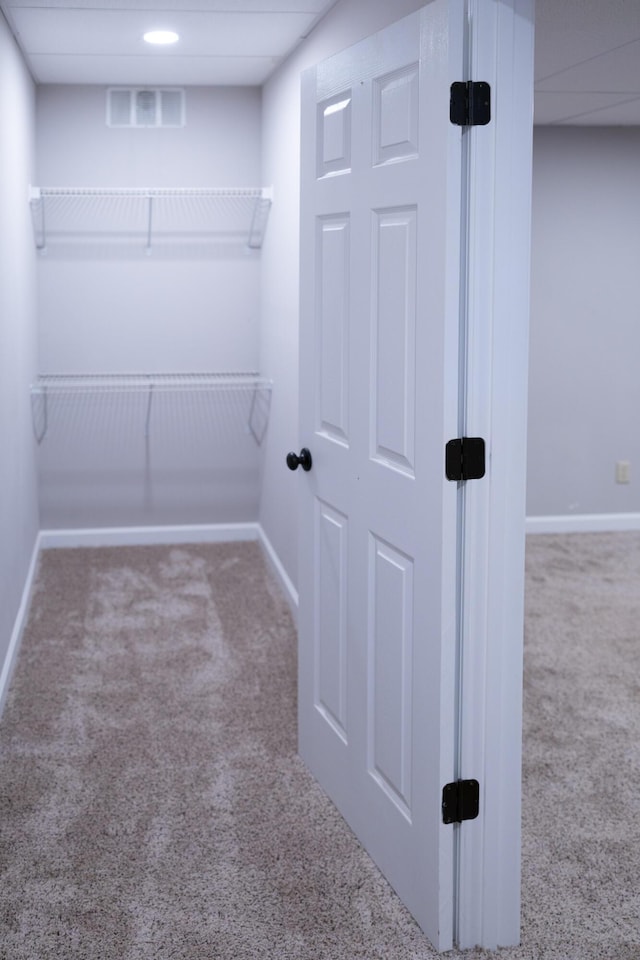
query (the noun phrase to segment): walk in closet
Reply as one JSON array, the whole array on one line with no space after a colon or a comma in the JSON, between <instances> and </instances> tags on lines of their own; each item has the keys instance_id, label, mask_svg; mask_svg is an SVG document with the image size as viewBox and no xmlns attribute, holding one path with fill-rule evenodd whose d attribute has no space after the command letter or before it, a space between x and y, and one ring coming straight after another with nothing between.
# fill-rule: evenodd
<instances>
[{"instance_id":1,"label":"walk in closet","mask_svg":"<svg viewBox=\"0 0 640 960\"><path fill-rule=\"evenodd\" d=\"M36 138L38 184L31 185L29 199L37 259L39 374L31 386L31 409L37 449L42 527L51 529L247 522L258 518L260 452L266 434L273 384L259 372L259 311L261 248L273 200L272 190L261 185L261 100L255 88L189 88L170 91L182 107L173 123L161 123L112 122L114 94L135 99L135 90L48 85L38 88Z\"/></svg>"}]
</instances>

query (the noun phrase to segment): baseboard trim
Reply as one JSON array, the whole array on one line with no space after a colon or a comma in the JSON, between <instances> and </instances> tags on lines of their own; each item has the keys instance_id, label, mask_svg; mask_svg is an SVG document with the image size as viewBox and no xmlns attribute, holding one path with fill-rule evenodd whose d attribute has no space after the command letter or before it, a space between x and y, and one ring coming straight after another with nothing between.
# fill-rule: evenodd
<instances>
[{"instance_id":1,"label":"baseboard trim","mask_svg":"<svg viewBox=\"0 0 640 960\"><path fill-rule=\"evenodd\" d=\"M531 534L582 532L613 532L636 531L640 530L640 513L629 513L625 514L598 514L555 516L535 516L526 518L526 533Z\"/></svg>"},{"instance_id":2,"label":"baseboard trim","mask_svg":"<svg viewBox=\"0 0 640 960\"><path fill-rule=\"evenodd\" d=\"M16 617L9 644L0 675L0 717L3 710L24 629L26 625L41 546L40 541L40 535L38 534L35 541L18 611Z\"/></svg>"},{"instance_id":3,"label":"baseboard trim","mask_svg":"<svg viewBox=\"0 0 640 960\"><path fill-rule=\"evenodd\" d=\"M259 540L266 558L272 570L278 579L286 597L297 627L298 615L299 594L287 573L279 557L272 544L261 525L258 525L259 535Z\"/></svg>"},{"instance_id":4,"label":"baseboard trim","mask_svg":"<svg viewBox=\"0 0 640 960\"><path fill-rule=\"evenodd\" d=\"M209 543L260 540L259 524L255 522L245 523L200 525L175 525L169 526L77 529L42 530L40 536L41 549L113 546L162 545L198 543Z\"/></svg>"}]
</instances>

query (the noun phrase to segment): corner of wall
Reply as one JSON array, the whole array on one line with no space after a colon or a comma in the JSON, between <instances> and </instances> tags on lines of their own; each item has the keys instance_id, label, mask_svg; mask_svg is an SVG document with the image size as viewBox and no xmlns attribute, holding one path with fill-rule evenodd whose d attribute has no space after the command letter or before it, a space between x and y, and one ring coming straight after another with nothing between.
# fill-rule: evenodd
<instances>
[{"instance_id":1,"label":"corner of wall","mask_svg":"<svg viewBox=\"0 0 640 960\"><path fill-rule=\"evenodd\" d=\"M35 254L28 200L28 185L34 174L35 140L35 91L34 84L4 17L0 16L0 196L0 317L0 409L11 411L11 415L0 419L0 520L0 669L1 683L6 684L25 617L37 554L39 521L35 443L32 427L29 388L37 371Z\"/></svg>"},{"instance_id":2,"label":"corner of wall","mask_svg":"<svg viewBox=\"0 0 640 960\"><path fill-rule=\"evenodd\" d=\"M0 718L3 712L24 629L27 623L34 583L37 571L40 548L40 537L38 536L35 542L17 613L0 670Z\"/></svg>"}]
</instances>

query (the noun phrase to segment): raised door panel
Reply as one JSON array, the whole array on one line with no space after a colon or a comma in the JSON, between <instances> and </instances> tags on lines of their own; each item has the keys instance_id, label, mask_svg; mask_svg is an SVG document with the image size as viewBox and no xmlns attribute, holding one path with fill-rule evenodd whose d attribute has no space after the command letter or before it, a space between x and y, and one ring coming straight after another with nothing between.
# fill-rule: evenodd
<instances>
[{"instance_id":1,"label":"raised door panel","mask_svg":"<svg viewBox=\"0 0 640 960\"><path fill-rule=\"evenodd\" d=\"M374 80L374 110L373 117L374 131L373 144L374 154L373 161L375 165L414 157L418 155L419 105L419 65L415 63Z\"/></svg>"},{"instance_id":2,"label":"raised door panel","mask_svg":"<svg viewBox=\"0 0 640 960\"><path fill-rule=\"evenodd\" d=\"M345 515L319 499L316 503L315 541L315 609L314 696L315 708L331 728L346 745L347 741L347 603L348 592L347 575L348 521Z\"/></svg>"},{"instance_id":3,"label":"raised door panel","mask_svg":"<svg viewBox=\"0 0 640 960\"><path fill-rule=\"evenodd\" d=\"M414 475L415 428L416 258L417 212L415 207L391 210L378 210L373 213L372 327L371 334L372 367L371 372L371 449L373 458L410 476Z\"/></svg>"},{"instance_id":4,"label":"raised door panel","mask_svg":"<svg viewBox=\"0 0 640 960\"><path fill-rule=\"evenodd\" d=\"M318 178L349 172L351 165L351 148L352 144L351 127L351 92L347 89L317 105L317 133L316 174Z\"/></svg>"},{"instance_id":5,"label":"raised door panel","mask_svg":"<svg viewBox=\"0 0 640 960\"><path fill-rule=\"evenodd\" d=\"M414 633L413 560L383 540L371 534L369 552L368 694L368 767L370 775L389 799L407 820L411 822L412 786L412 678Z\"/></svg>"},{"instance_id":6,"label":"raised door panel","mask_svg":"<svg viewBox=\"0 0 640 960\"><path fill-rule=\"evenodd\" d=\"M342 445L348 445L349 414L348 407L349 329L349 275L350 253L350 221L348 215L318 217L316 237L317 262L316 269L316 391L317 432Z\"/></svg>"}]
</instances>

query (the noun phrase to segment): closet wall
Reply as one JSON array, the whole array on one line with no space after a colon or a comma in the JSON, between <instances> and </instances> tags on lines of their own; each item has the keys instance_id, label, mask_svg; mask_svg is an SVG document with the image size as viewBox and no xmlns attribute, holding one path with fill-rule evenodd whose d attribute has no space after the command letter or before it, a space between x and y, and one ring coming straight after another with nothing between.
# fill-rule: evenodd
<instances>
[{"instance_id":1,"label":"closet wall","mask_svg":"<svg viewBox=\"0 0 640 960\"><path fill-rule=\"evenodd\" d=\"M636 128L554 128L535 129L533 176L532 287L527 515L569 517L577 515L640 513L640 433L637 428L640 393L637 358L640 353L640 293L637 280L640 261L640 131ZM631 464L631 483L616 484L615 463L622 460Z\"/></svg>"},{"instance_id":2,"label":"closet wall","mask_svg":"<svg viewBox=\"0 0 640 960\"><path fill-rule=\"evenodd\" d=\"M0 459L0 671L13 638L39 526L33 437L29 404L29 386L36 372L35 259L27 202L28 185L34 173L34 90L32 82L4 19L0 13L0 448L2 452ZM5 685L0 680L0 694Z\"/></svg>"},{"instance_id":3,"label":"closet wall","mask_svg":"<svg viewBox=\"0 0 640 960\"><path fill-rule=\"evenodd\" d=\"M125 225L131 222L126 200L68 200L71 219L77 211L80 236L52 235L52 214L46 210L47 248L38 258L40 372L47 374L154 374L256 371L259 359L260 250L247 248L247 235L220 228L215 207L196 200L172 200L163 222L171 231L172 215L180 228L180 236L152 232L151 252L147 252L147 208L142 204L141 232L119 236L118 216ZM38 433L46 432L39 449L41 511L43 529L255 521L259 497L259 449L247 426L250 394L226 391L151 393L144 389L135 393L79 393L59 399L50 396L46 412L38 398ZM37 95L37 185L47 187L261 187L261 92L254 88L186 88L186 126L178 128L115 128L106 125L106 90L101 87L42 86ZM154 225L160 224L157 206Z\"/></svg>"}]
</instances>

